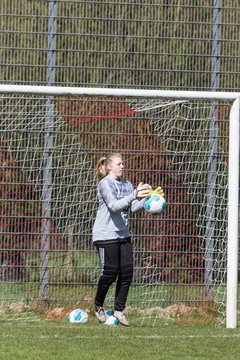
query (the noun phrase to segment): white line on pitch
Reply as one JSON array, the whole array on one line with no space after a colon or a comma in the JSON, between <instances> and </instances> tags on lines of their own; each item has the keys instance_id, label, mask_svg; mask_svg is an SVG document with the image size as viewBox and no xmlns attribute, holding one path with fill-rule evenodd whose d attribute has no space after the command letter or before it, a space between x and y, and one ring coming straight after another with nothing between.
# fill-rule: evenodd
<instances>
[{"instance_id":1,"label":"white line on pitch","mask_svg":"<svg viewBox=\"0 0 240 360\"><path fill-rule=\"evenodd\" d=\"M130 336L124 335L119 335L118 333L117 337L121 339L132 339L136 338L145 339L170 339L168 338L177 339L194 339L215 338L236 338L240 337L240 336L239 332L238 334L230 334L208 335L204 336L198 335L181 335L177 336L161 335L128 335ZM96 339L100 339L103 337L98 335L90 336L85 336L84 334L77 336L70 337L66 336L60 336L56 334L56 335L51 336L47 335L42 335L36 336L33 338L42 339L66 339L73 340L77 338L82 339L89 339L87 338ZM0 334L0 338L8 338L15 337L15 335L11 334ZM112 333L110 336L112 337Z\"/></svg>"}]
</instances>

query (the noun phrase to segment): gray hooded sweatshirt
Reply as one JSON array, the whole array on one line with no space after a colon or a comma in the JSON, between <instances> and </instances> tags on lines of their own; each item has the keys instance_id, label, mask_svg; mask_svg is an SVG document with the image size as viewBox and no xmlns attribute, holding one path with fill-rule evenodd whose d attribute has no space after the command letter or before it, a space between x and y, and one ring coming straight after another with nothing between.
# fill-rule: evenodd
<instances>
[{"instance_id":1,"label":"gray hooded sweatshirt","mask_svg":"<svg viewBox=\"0 0 240 360\"><path fill-rule=\"evenodd\" d=\"M131 235L128 225L128 211L137 212L143 209L146 198L139 200L134 200L133 191L133 187L131 183L121 178L118 180L113 179L110 175L108 175L99 182L97 194L99 201L99 206L97 212L96 219L93 228L93 242L104 242L104 241L121 239L130 237Z\"/></svg>"}]
</instances>

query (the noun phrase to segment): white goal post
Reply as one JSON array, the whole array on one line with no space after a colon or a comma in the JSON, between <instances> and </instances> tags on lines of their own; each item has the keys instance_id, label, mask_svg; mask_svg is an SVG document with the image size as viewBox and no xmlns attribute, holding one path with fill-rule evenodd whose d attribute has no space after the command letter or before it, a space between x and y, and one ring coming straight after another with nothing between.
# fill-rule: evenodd
<instances>
[{"instance_id":1,"label":"white goal post","mask_svg":"<svg viewBox=\"0 0 240 360\"><path fill-rule=\"evenodd\" d=\"M238 231L239 223L238 219L239 203L239 149L240 93L234 92L226 92L158 90L102 88L41 86L9 85L2 84L0 87L0 94L13 95L17 94L22 95L27 95L46 96L51 98L58 97L64 97L68 99L73 96L78 97L87 97L101 99L107 98L128 99L137 110L142 105L145 112L152 109L160 109L173 101L180 105L186 101L205 100L213 104L213 109L215 109L215 102L222 101L227 101L231 103L231 107L229 117L229 141L228 154L227 207L227 252L226 307L226 328L235 328L237 325L237 313L238 263ZM52 128L51 117L52 105L47 106L46 114L48 126L45 136L45 147L44 162L45 162L44 185L48 190L45 191L43 201L43 209L45 220L43 226L46 237L51 227L47 219L51 218L51 213L49 203L51 180L51 148L53 145L51 135ZM44 245L42 251L41 298L47 300L48 276L48 258L49 248L45 241L43 241ZM208 248L203 256L205 261L206 267L205 275L206 287L211 288L207 282L212 280L212 267L212 240L209 240ZM210 218L203 221L210 223L208 231L211 231L212 216L208 201L206 199L206 212ZM156 130L160 128L159 133L163 133L165 128L160 124L158 120L151 120ZM210 156L214 157L215 147L214 141L210 150ZM215 180L214 167L209 171ZM71 236L71 225L68 229L69 239ZM180 146L177 138L173 144ZM9 116L1 111L1 117ZM192 137L190 129L186 136ZM210 131L218 131L210 126ZM162 116L159 112L153 117ZM220 223L223 215L222 214L218 220ZM211 181L207 180L211 189ZM167 127L167 120L163 125ZM215 191L208 188L208 192ZM172 144L171 151L175 150ZM205 297L211 296L208 292ZM212 204L212 208L215 208L215 204ZM9 122L9 127L13 126ZM159 103L160 100L165 103ZM2 128L3 132L7 130ZM165 136L169 136L168 132ZM67 216L64 212L63 216ZM205 235L207 239L209 235ZM186 112L191 110L187 109Z\"/></svg>"}]
</instances>

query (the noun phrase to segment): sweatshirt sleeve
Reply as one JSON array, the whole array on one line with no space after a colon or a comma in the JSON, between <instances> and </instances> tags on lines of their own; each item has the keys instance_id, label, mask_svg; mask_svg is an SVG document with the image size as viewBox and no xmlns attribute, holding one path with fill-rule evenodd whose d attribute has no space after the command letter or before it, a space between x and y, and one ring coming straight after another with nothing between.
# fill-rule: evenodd
<instances>
[{"instance_id":1,"label":"sweatshirt sleeve","mask_svg":"<svg viewBox=\"0 0 240 360\"><path fill-rule=\"evenodd\" d=\"M147 198L144 198L140 200L134 200L131 204L131 210L133 213L138 212L142 210L143 210L144 206L145 201L146 203Z\"/></svg>"},{"instance_id":2,"label":"sweatshirt sleeve","mask_svg":"<svg viewBox=\"0 0 240 360\"><path fill-rule=\"evenodd\" d=\"M115 213L120 212L127 209L131 204L134 198L133 197L133 193L130 194L119 199L117 198L117 194L116 189L113 184L110 183L106 181L102 181L104 182L99 183L99 193L106 205L110 212Z\"/></svg>"}]
</instances>

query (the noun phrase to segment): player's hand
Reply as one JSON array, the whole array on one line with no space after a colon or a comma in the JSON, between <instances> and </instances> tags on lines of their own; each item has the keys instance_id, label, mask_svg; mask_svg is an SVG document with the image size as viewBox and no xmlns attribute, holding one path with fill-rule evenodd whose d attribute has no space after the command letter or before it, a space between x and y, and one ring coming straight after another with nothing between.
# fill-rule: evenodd
<instances>
[{"instance_id":1,"label":"player's hand","mask_svg":"<svg viewBox=\"0 0 240 360\"><path fill-rule=\"evenodd\" d=\"M144 198L150 196L150 194L152 190L151 186L148 184L143 184L142 181L134 191L133 193L134 197L134 199L140 198Z\"/></svg>"},{"instance_id":2,"label":"player's hand","mask_svg":"<svg viewBox=\"0 0 240 360\"><path fill-rule=\"evenodd\" d=\"M165 196L165 194L162 188L160 187L158 187L154 190L151 189L150 194L150 195L154 195L155 194L159 195L163 197Z\"/></svg>"}]
</instances>

